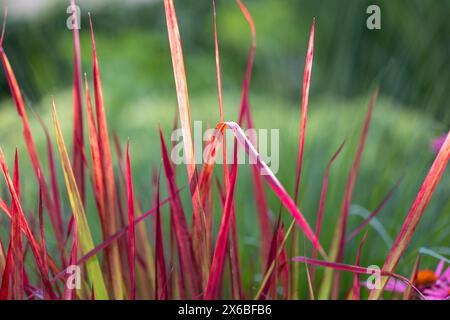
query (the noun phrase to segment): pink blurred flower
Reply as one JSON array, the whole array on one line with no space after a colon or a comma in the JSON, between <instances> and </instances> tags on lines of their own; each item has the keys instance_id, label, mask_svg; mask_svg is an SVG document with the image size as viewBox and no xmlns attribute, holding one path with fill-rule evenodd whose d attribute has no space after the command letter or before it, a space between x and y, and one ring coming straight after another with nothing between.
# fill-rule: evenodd
<instances>
[{"instance_id":1,"label":"pink blurred flower","mask_svg":"<svg viewBox=\"0 0 450 320\"><path fill-rule=\"evenodd\" d=\"M444 268L445 262L441 261L434 272L430 270L420 270L417 275L416 279L414 283L415 285L421 292L424 297L429 300L445 300L450 299L450 266L443 272ZM402 293L406 290L406 286L404 283L394 279L390 279L387 284L385 288L386 291L397 292Z\"/></svg>"}]
</instances>

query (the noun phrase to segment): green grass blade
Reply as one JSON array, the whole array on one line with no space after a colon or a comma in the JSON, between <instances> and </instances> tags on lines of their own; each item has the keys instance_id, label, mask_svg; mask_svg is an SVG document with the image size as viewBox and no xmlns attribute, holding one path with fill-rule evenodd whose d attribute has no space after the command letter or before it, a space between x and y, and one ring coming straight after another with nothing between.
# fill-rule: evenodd
<instances>
[{"instance_id":1,"label":"green grass blade","mask_svg":"<svg viewBox=\"0 0 450 320\"><path fill-rule=\"evenodd\" d=\"M67 152L62 133L57 117L55 105L53 100L53 118L58 147L61 159L61 163L65 178L68 195L77 225L79 241L82 252L86 253L90 251L94 248L94 245L81 198L78 189ZM86 262L88 277L94 289L96 299L104 300L108 299L108 296L99 262L96 256L93 256Z\"/></svg>"}]
</instances>

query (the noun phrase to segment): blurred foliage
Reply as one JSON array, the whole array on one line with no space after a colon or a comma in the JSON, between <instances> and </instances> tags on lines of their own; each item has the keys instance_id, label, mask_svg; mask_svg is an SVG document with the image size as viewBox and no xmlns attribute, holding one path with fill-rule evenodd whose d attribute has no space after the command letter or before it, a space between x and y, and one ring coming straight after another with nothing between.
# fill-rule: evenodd
<instances>
[{"instance_id":1,"label":"blurred foliage","mask_svg":"<svg viewBox=\"0 0 450 320\"><path fill-rule=\"evenodd\" d=\"M312 81L312 95L328 95L349 98L366 94L375 85L380 84L382 94L388 95L402 103L432 114L447 127L450 122L447 94L450 72L448 60L450 48L448 42L450 2L445 0L428 1L414 0L406 2L398 0L382 1L349 0L344 2L329 0L312 1L300 0L244 0L255 21L258 45L251 91L269 93L275 97L287 98L296 105L299 101L299 89L303 74L303 64L311 21L316 16L315 60ZM128 6L116 3L92 9L99 54L105 81L115 86L118 90L112 103L123 104L130 95L141 95L147 92L164 92L173 90L172 70L166 33L165 19L162 0L139 6ZM32 101L38 101L41 96L69 86L72 78L72 35L65 25L67 16L63 1L39 17L8 21L5 49L11 60L25 94ZM177 0L176 5L178 14L190 88L192 93L216 91L213 45L212 2L207 0ZM225 90L239 90L245 68L250 42L250 33L244 18L234 0L218 0L218 28ZM87 8L82 7L82 42L84 71L90 72L90 46L88 36ZM381 9L381 30L367 30L366 25L366 7L371 4L378 4ZM0 96L9 96L5 78L1 77Z\"/></svg>"}]
</instances>

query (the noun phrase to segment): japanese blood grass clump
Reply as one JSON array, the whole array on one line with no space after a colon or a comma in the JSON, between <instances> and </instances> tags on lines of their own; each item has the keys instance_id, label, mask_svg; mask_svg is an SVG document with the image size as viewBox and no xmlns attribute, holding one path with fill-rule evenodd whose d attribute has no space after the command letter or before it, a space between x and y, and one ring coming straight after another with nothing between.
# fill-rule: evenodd
<instances>
[{"instance_id":1,"label":"japanese blood grass clump","mask_svg":"<svg viewBox=\"0 0 450 320\"><path fill-rule=\"evenodd\" d=\"M220 122L215 126L216 133L209 142L210 151L201 170L195 165L188 91L180 35L173 0L165 0L164 4L178 105L178 115L173 127L177 128L179 120L182 129L188 180L178 186L176 176L180 169L170 161L169 148L161 127L159 133L162 164L153 170L152 192L148 191L152 204L151 209L143 210L136 193L141 191L134 188L130 155L137 146L129 142L124 151L118 136L109 134L92 22L90 26L93 68L92 72L93 92L92 97L87 73L82 77L79 31L74 29L73 137L70 151L62 133L57 101L52 105L55 142L42 120L36 116L43 129L47 146L47 159L39 157L21 90L3 46L5 25L2 31L0 57L13 100L22 125L26 150L16 150L13 171L8 166L3 152L15 152L7 146L0 146L0 163L10 200L0 199L0 209L10 221L9 243L0 242L1 299L250 299L339 298L360 299L363 288L358 275L372 272L359 264L367 233L361 239L354 264L344 263L346 244L353 239L360 239L361 232L389 200L397 185L392 187L374 211L355 230L348 230L348 216L373 113L376 108L377 89L372 95L357 148L349 172L341 205L331 247L327 250L320 242L322 225L328 221L324 214L330 173L344 146L344 141L329 160L324 172L316 223L314 230L299 208L299 198L308 111L308 100L314 53L315 20L313 20L308 42L303 81L298 153L296 163L294 191L291 195L283 184L260 158L251 138L246 136L242 128L254 128L249 99L249 90L256 45L256 31L251 15L240 0L236 1L250 27L252 39L242 90L238 119L234 122L224 116L222 85L215 3L213 7L215 56ZM450 134L443 137L435 159L410 209L405 208L405 219L381 270L381 286L369 292L369 299L380 299L384 288L393 279L403 284L403 299L426 298L422 285L440 279L437 275L419 271L419 259L411 269L411 277L395 274L395 268L404 253L442 175L450 157ZM255 215L261 235L259 244L262 266L254 266L263 272L257 287L248 289L243 286L241 263L249 263L240 259L236 218L235 193L239 173L237 161L227 164L226 148L222 148L224 154L217 154L220 144L229 143L221 134L227 129L232 130L235 140L256 163L250 165L256 210ZM30 159L39 195L37 211L26 215L21 197L21 178L18 158L26 153ZM94 241L92 225L86 217L95 213L87 211L87 201L94 201L101 230L101 242ZM222 209L219 230L215 234L212 219L216 207ZM270 208L266 186L281 203L279 208ZM347 288L341 278L346 276L341 271L353 273L353 284ZM216 157L223 157L220 178L213 169ZM73 285L73 266L80 267L79 287ZM59 164L63 173L66 191L61 189L57 182ZM171 225L163 226L162 211L167 206ZM71 210L69 215L63 212L65 193L68 197ZM299 296L299 283L308 286L308 296ZM281 214L293 217L288 227L282 223ZM189 193L190 204L182 201L181 192ZM274 222L268 213L278 209L278 217ZM167 189L168 197L163 199L161 179ZM145 226L145 220L153 220L151 233ZM56 240L55 248L48 247L49 237ZM322 276L317 278L318 268L326 268ZM310 252L311 256L300 256L299 252ZM43 223L45 215L51 224ZM47 160L49 170L43 170ZM268 174L260 175L262 169Z\"/></svg>"}]
</instances>

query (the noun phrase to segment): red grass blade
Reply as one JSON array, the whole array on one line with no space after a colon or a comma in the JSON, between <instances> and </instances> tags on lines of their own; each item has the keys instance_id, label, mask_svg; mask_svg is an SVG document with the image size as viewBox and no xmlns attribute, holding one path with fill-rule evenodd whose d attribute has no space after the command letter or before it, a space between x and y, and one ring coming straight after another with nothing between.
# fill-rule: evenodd
<instances>
[{"instance_id":1,"label":"red grass blade","mask_svg":"<svg viewBox=\"0 0 450 320\"><path fill-rule=\"evenodd\" d=\"M289 268L287 257L287 252L286 247L283 243L283 239L286 237L285 232L284 225L282 225L280 230L278 234L278 242L282 248L281 251L279 259L279 271L281 280L281 284L283 295L283 299L287 300L289 296L289 283L290 279Z\"/></svg>"},{"instance_id":2,"label":"red grass blade","mask_svg":"<svg viewBox=\"0 0 450 320\"><path fill-rule=\"evenodd\" d=\"M115 185L112 158L105 111L102 88L96 48L92 21L89 14L92 49L93 71L95 98L98 131L99 149L102 162L104 184L104 188L106 192L105 211L105 219L107 236L113 235L117 230L117 224L115 190ZM113 285L114 295L116 299L124 299L124 294L120 258L117 244L115 242L107 251L111 281Z\"/></svg>"},{"instance_id":3,"label":"red grass blade","mask_svg":"<svg viewBox=\"0 0 450 320\"><path fill-rule=\"evenodd\" d=\"M298 204L298 200L301 175L303 164L304 145L306 133L306 127L308 108L309 91L311 78L312 65L314 53L314 37L315 19L314 19L311 27L306 58L305 62L302 92L301 120L299 134L299 145L295 180L294 201L297 206ZM297 298L298 289L299 267L298 263L297 264L292 265L292 297ZM296 228L294 228L292 238L291 237L292 245L291 250L295 256L298 254L299 246L298 232Z\"/></svg>"},{"instance_id":4,"label":"red grass blade","mask_svg":"<svg viewBox=\"0 0 450 320\"><path fill-rule=\"evenodd\" d=\"M209 278L205 291L204 299L211 300L216 298L218 291L219 281L221 278L224 259L230 224L232 202L234 202L234 196L237 173L237 145L235 145L234 154L234 160L230 176L230 184L228 189L224 209L223 207L222 221L220 227L216 245L214 252Z\"/></svg>"},{"instance_id":5,"label":"red grass blade","mask_svg":"<svg viewBox=\"0 0 450 320\"><path fill-rule=\"evenodd\" d=\"M184 152L187 168L188 178L190 184L196 184L198 177L196 166L192 136L190 112L187 82L186 78L183 54L180 34L173 0L164 0L167 28L172 60L174 77L176 86L179 114L183 136ZM207 236L209 231L206 225L205 213L202 207L199 189L190 189L193 208L193 213L192 224L193 228L192 233L193 242L196 249L197 256L202 272L205 276L208 274L209 256L209 249L207 246Z\"/></svg>"},{"instance_id":6,"label":"red grass blade","mask_svg":"<svg viewBox=\"0 0 450 320\"><path fill-rule=\"evenodd\" d=\"M11 231L11 238L13 257L13 263L12 278L11 276L12 283L12 287L11 298L14 300L22 300L24 297L24 254L22 246L22 235L20 225L20 219L17 207L16 206L13 200L11 211L12 216ZM20 199L20 179L18 157L18 153L16 148L14 163L13 183L16 191L18 199Z\"/></svg>"},{"instance_id":7,"label":"red grass blade","mask_svg":"<svg viewBox=\"0 0 450 320\"><path fill-rule=\"evenodd\" d=\"M0 300L7 300L9 295L9 291L10 275L13 262L13 256L12 241L10 241L4 269L2 276L2 281L0 291ZM11 228L11 232L13 232L13 228Z\"/></svg>"},{"instance_id":8,"label":"red grass blade","mask_svg":"<svg viewBox=\"0 0 450 320\"><path fill-rule=\"evenodd\" d=\"M194 149L192 141L191 121L188 92L182 48L175 8L172 0L164 0L167 27L170 46L172 59L175 82L176 86L178 103L181 126L183 130L183 140L189 181L191 181L196 170L195 165L195 160Z\"/></svg>"},{"instance_id":9,"label":"red grass blade","mask_svg":"<svg viewBox=\"0 0 450 320\"><path fill-rule=\"evenodd\" d=\"M78 234L76 222L75 218L74 217L72 226L73 230L72 233L73 237L72 239L72 243L69 260L70 265L79 265L81 264L77 263L78 243ZM63 296L64 300L73 300L75 296L75 290L70 288L69 287L69 286L65 285L64 287L64 291ZM65 275L65 271L63 271L62 274Z\"/></svg>"},{"instance_id":10,"label":"red grass blade","mask_svg":"<svg viewBox=\"0 0 450 320\"><path fill-rule=\"evenodd\" d=\"M73 27L74 45L74 71L73 94L73 147L73 169L82 200L85 201L85 178L83 160L82 151L84 147L83 118L82 91L81 59L79 32L78 19L76 15L77 13L75 0L71 0L72 12L73 17L72 17L75 24Z\"/></svg>"},{"instance_id":11,"label":"red grass blade","mask_svg":"<svg viewBox=\"0 0 450 320\"><path fill-rule=\"evenodd\" d=\"M362 274L372 274L371 269L359 266L355 266L347 264L318 260L300 256L301 257L296 257L292 259L293 261L300 262L322 267L335 269L336 270ZM414 289L422 298L424 298L422 294L417 287L406 278L400 275L390 272L381 270L381 276L391 277L399 280L403 282L407 285Z\"/></svg>"},{"instance_id":12,"label":"red grass blade","mask_svg":"<svg viewBox=\"0 0 450 320\"><path fill-rule=\"evenodd\" d=\"M315 234L318 240L320 237L321 229L323 216L323 212L327 193L328 185L329 173L332 165L339 155L345 144L345 140L338 148L329 161L326 168L323 180L321 193L318 212L317 217L317 221L315 230ZM312 257L315 259L317 255L317 250L313 249ZM311 268L311 277L314 281L314 268Z\"/></svg>"},{"instance_id":13,"label":"red grass blade","mask_svg":"<svg viewBox=\"0 0 450 320\"><path fill-rule=\"evenodd\" d=\"M130 273L130 299L135 301L136 297L135 260L136 258L135 232L134 215L134 195L132 177L131 167L130 162L130 146L128 142L126 152L126 166L127 182L128 216L128 232L127 243L128 257Z\"/></svg>"},{"instance_id":14,"label":"red grass blade","mask_svg":"<svg viewBox=\"0 0 450 320\"><path fill-rule=\"evenodd\" d=\"M294 199L296 204L298 203L298 194L300 182L302 167L302 162L303 158L305 137L306 131L306 127L308 108L309 92L311 77L313 57L314 55L314 37L315 19L314 19L311 27L309 40L305 64L302 94L301 121L299 136L299 148L297 162L295 185Z\"/></svg>"},{"instance_id":15,"label":"red grass blade","mask_svg":"<svg viewBox=\"0 0 450 320\"><path fill-rule=\"evenodd\" d=\"M242 287L240 264L238 245L237 234L236 219L234 207L234 200L231 206L231 219L230 232L228 240L228 254L230 258L230 276L233 283L232 289L232 299L244 299L244 295Z\"/></svg>"},{"instance_id":16,"label":"red grass blade","mask_svg":"<svg viewBox=\"0 0 450 320\"><path fill-rule=\"evenodd\" d=\"M217 77L218 95L219 109L220 121L222 122L224 121L223 112L223 107L222 86L222 81L220 63L219 47L218 40L217 27L216 6L216 2L217 1L213 0L213 6L214 28L214 37L215 51L216 73ZM225 153L225 149L224 147L224 151ZM225 164L224 167L226 167Z\"/></svg>"},{"instance_id":17,"label":"red grass blade","mask_svg":"<svg viewBox=\"0 0 450 320\"><path fill-rule=\"evenodd\" d=\"M0 239L0 275L3 275L4 267L5 269L6 259L6 255L2 241Z\"/></svg>"},{"instance_id":18,"label":"red grass blade","mask_svg":"<svg viewBox=\"0 0 450 320\"><path fill-rule=\"evenodd\" d=\"M141 298L148 299L152 298L153 292L152 286L154 282L154 276L155 272L154 267L154 259L147 231L145 224L138 224L136 227L136 252L142 256L142 263L137 263L137 281L143 283L149 283L149 286L139 286L138 290ZM114 143L119 165L122 180L126 186L126 167L120 142L117 134L113 134ZM135 219L139 218L143 213L138 200L134 203L135 209ZM120 200L119 191L117 197L119 203ZM119 204L119 210L121 207Z\"/></svg>"},{"instance_id":19,"label":"red grass blade","mask_svg":"<svg viewBox=\"0 0 450 320\"><path fill-rule=\"evenodd\" d=\"M41 252L43 264L43 266L47 271L48 269L48 256L45 237L44 219L43 210L42 191L40 188L39 193L39 201L38 210L39 218L40 236Z\"/></svg>"},{"instance_id":20,"label":"red grass blade","mask_svg":"<svg viewBox=\"0 0 450 320\"><path fill-rule=\"evenodd\" d=\"M449 132L438 154L425 179L398 235L385 262L382 270L385 272L393 272L407 247L420 220L430 200L433 193L443 174L450 157L450 132ZM378 299L383 289L381 289L372 291L369 298L374 299ZM382 288L386 285L388 279L384 278L382 280Z\"/></svg>"},{"instance_id":21,"label":"red grass blade","mask_svg":"<svg viewBox=\"0 0 450 320\"><path fill-rule=\"evenodd\" d=\"M11 217L11 214L9 209L7 205L4 201L5 200L0 199L0 209L5 212L8 216L9 217Z\"/></svg>"},{"instance_id":22,"label":"red grass blade","mask_svg":"<svg viewBox=\"0 0 450 320\"><path fill-rule=\"evenodd\" d=\"M177 243L176 239L176 235L174 225L175 214L174 212L176 209L171 201L170 210L170 247L169 270L169 274L170 292L169 296L173 299L177 298L176 297L176 293L178 293L178 298L182 300L186 299L186 293L184 275L183 273L178 274L178 270L182 270L181 261L180 255L178 253L178 260L180 264L176 271L175 261L176 249L175 247ZM176 113L174 118L173 127L173 133L178 127L178 113ZM176 167L177 166L173 165L173 169L174 179L176 179ZM176 142L174 141L171 146L174 147Z\"/></svg>"},{"instance_id":23,"label":"red grass blade","mask_svg":"<svg viewBox=\"0 0 450 320\"><path fill-rule=\"evenodd\" d=\"M360 300L360 286L358 273L355 273L354 275L353 290L353 295L352 293L353 300ZM362 247L365 241L367 236L367 232L366 232L360 242L357 253L355 264L355 266L359 266L360 262L360 258Z\"/></svg>"},{"instance_id":24,"label":"red grass blade","mask_svg":"<svg viewBox=\"0 0 450 320\"><path fill-rule=\"evenodd\" d=\"M162 225L160 207L160 193L159 174L154 176L154 185L156 190L154 199L156 208L155 235L155 252L156 250L155 271L156 274L155 279L155 299L168 300L168 292L166 270L166 265L164 253L164 242L162 234Z\"/></svg>"},{"instance_id":25,"label":"red grass blade","mask_svg":"<svg viewBox=\"0 0 450 320\"><path fill-rule=\"evenodd\" d=\"M94 183L93 187L99 216L103 230L102 230L104 235L107 235L105 216L105 204L106 198L104 184L103 170L100 152L100 144L98 138L97 129L94 117L92 105L91 97L86 75L85 76L85 84L87 113L88 119L88 124L90 144L92 163L93 167L94 179Z\"/></svg>"},{"instance_id":26,"label":"red grass blade","mask_svg":"<svg viewBox=\"0 0 450 320\"><path fill-rule=\"evenodd\" d=\"M250 28L252 39L251 47L248 59L246 73L243 81L242 88L241 106L238 118L238 124L241 125L244 119L244 117L249 111L249 102L248 95L253 65L256 48L256 29L252 18L250 14L244 4L240 0L236 0L237 4L239 5L240 9L244 16Z\"/></svg>"},{"instance_id":27,"label":"red grass blade","mask_svg":"<svg viewBox=\"0 0 450 320\"><path fill-rule=\"evenodd\" d=\"M160 130L160 135L162 158L170 197L174 208L173 212L175 216L173 220L177 241L177 247L181 262L181 267L185 269L181 271L187 280L192 299L198 297L201 293L201 274L198 270L197 263L193 250L191 237L190 237L184 212L179 196L176 191L177 190L174 178L173 170L168 156L165 141L161 129Z\"/></svg>"}]
</instances>

